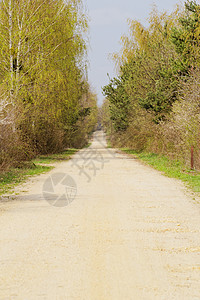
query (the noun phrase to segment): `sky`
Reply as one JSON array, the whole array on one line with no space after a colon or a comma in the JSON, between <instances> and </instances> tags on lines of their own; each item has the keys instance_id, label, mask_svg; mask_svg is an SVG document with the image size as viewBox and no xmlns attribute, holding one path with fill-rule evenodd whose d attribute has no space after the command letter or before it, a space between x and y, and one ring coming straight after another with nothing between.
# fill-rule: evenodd
<instances>
[{"instance_id":1,"label":"sky","mask_svg":"<svg viewBox=\"0 0 200 300\"><path fill-rule=\"evenodd\" d=\"M98 103L100 106L103 101L104 97L102 94L102 87L108 84L109 80L107 75L108 73L111 78L116 75L114 66L114 62L110 60L109 55L120 50L120 39L123 34L128 33L127 19L136 19L146 26L148 25L147 19L154 3L158 6L159 11L165 11L172 12L179 0L83 0L87 8L90 20L90 32L89 34L90 38L89 61L90 65L88 74L90 83L98 97Z\"/></svg>"}]
</instances>

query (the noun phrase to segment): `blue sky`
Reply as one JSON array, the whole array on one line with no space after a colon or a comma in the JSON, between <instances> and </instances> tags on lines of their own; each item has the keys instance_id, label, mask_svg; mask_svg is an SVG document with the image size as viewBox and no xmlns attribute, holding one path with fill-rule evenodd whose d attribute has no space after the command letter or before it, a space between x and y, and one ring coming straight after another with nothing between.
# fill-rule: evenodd
<instances>
[{"instance_id":1,"label":"blue sky","mask_svg":"<svg viewBox=\"0 0 200 300\"><path fill-rule=\"evenodd\" d=\"M98 103L101 104L104 98L102 94L101 87L108 83L107 72L112 78L115 74L114 69L114 63L108 58L109 54L120 50L120 38L123 34L128 32L127 18L140 20L144 25L148 25L148 17L153 5L155 3L160 11L166 10L170 13L180 1L176 0L124 0L84 0L88 10L90 19L90 44L89 59L90 63L89 74L89 80L91 84L98 96Z\"/></svg>"}]
</instances>

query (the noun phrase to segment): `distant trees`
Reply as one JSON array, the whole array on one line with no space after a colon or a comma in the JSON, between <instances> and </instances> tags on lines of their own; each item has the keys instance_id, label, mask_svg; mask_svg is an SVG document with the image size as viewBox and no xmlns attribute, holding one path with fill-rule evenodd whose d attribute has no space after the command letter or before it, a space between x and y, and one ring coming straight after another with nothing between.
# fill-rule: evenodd
<instances>
[{"instance_id":1,"label":"distant trees","mask_svg":"<svg viewBox=\"0 0 200 300\"><path fill-rule=\"evenodd\" d=\"M122 48L120 54L113 54L113 58L118 66L119 74L117 78L111 79L109 84L103 88L104 93L109 104L110 118L112 122L114 130L114 139L118 146L127 146L139 149L145 149L160 153L166 153L169 155L182 158L184 160L189 160L189 153L191 144L195 146L197 152L199 140L197 137L200 130L200 122L196 104L200 99L194 95L192 89L190 95L191 99L197 99L192 102L186 94L186 89L189 96L188 91L189 86L194 87L197 93L197 79L199 75L199 65L200 59L199 55L200 45L200 6L194 1L186 1L184 9L177 8L170 16L165 13L159 13L154 7L149 19L149 27L145 28L142 24L137 21L129 20L129 36L122 36ZM180 126L181 122L186 124L185 116L191 120L194 118L189 115L189 111L196 117L195 128L190 123L190 127ZM190 131L189 127L192 128L191 134L183 134L184 129ZM183 114L180 110L184 110Z\"/></svg>"},{"instance_id":2,"label":"distant trees","mask_svg":"<svg viewBox=\"0 0 200 300\"><path fill-rule=\"evenodd\" d=\"M84 144L87 136L95 122L96 102L95 94L91 93L86 77L87 59L87 46L86 37L88 26L87 20L81 0L58 1L48 0L2 0L0 5L0 131L1 144L0 149L0 163L5 161L5 155L10 161L8 148L6 156L6 147L1 147L5 140L5 131L9 132L12 141L22 145L25 150L27 157L35 153L46 153L60 150L67 146L72 146L74 142L78 144ZM79 121L83 119L83 110L88 110L87 116L83 120L88 124L83 131ZM24 154L20 155L24 160ZM82 134L79 133L79 128Z\"/></svg>"}]
</instances>

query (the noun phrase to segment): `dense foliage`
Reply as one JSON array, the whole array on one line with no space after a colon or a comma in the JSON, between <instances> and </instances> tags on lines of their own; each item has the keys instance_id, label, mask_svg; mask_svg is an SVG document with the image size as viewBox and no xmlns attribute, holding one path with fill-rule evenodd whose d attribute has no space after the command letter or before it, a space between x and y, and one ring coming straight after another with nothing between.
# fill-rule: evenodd
<instances>
[{"instance_id":1,"label":"dense foliage","mask_svg":"<svg viewBox=\"0 0 200 300\"><path fill-rule=\"evenodd\" d=\"M97 110L95 94L91 92L87 79L87 36L88 22L81 0L56 1L50 0L5 0L0 2L0 165L4 166L15 161L26 159L38 153L46 153L59 151L66 147L72 146L81 147L86 143L88 134L92 131L96 121Z\"/></svg>"},{"instance_id":2,"label":"dense foliage","mask_svg":"<svg viewBox=\"0 0 200 300\"><path fill-rule=\"evenodd\" d=\"M199 82L200 75L199 66L200 59L199 55L200 45L200 6L194 1L186 1L184 8L178 8L171 14L159 13L155 7L150 15L148 29L137 21L129 20L129 35L122 37L122 48L120 53L112 55L119 69L118 77L110 80L109 84L102 89L106 98L103 110L109 109L104 120L108 130L113 133L111 137L114 144L133 148L137 150L146 150L158 153L166 153L171 157L181 158L187 163L189 162L191 146L195 148L195 166L200 168L199 151L200 141L199 136L200 128L199 93L200 89Z\"/></svg>"}]
</instances>

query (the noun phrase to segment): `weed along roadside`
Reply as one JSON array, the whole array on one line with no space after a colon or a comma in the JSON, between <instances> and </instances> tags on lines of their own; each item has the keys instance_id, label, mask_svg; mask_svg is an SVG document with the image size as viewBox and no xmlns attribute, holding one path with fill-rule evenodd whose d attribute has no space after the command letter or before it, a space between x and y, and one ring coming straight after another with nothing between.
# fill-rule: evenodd
<instances>
[{"instance_id":1,"label":"weed along roadside","mask_svg":"<svg viewBox=\"0 0 200 300\"><path fill-rule=\"evenodd\" d=\"M13 167L6 171L4 171L0 172L0 195L2 195L8 193L14 193L13 189L18 185L26 181L29 177L42 174L48 172L54 168L54 164L63 161L69 160L79 149L68 149L60 153L48 155L42 155L37 157L31 161L29 162L24 162L20 163L17 167Z\"/></svg>"},{"instance_id":2,"label":"weed along roadside","mask_svg":"<svg viewBox=\"0 0 200 300\"><path fill-rule=\"evenodd\" d=\"M184 182L187 186L187 187L191 188L193 192L197 193L198 197L200 194L200 172L192 169L186 168L184 164L177 160L171 160L167 157L163 155L160 155L152 153L139 152L129 149L121 149L122 152L129 154L133 157L135 157L157 170L162 172L165 175L171 178L175 178L180 180Z\"/></svg>"}]
</instances>

